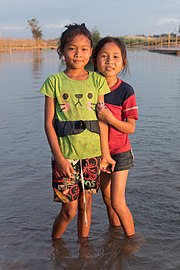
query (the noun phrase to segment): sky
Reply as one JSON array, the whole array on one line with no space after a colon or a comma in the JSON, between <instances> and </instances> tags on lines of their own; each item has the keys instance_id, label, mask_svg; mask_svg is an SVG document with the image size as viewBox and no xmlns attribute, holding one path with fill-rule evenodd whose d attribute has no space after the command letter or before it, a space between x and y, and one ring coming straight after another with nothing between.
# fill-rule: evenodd
<instances>
[{"instance_id":1,"label":"sky","mask_svg":"<svg viewBox=\"0 0 180 270\"><path fill-rule=\"evenodd\" d=\"M65 29L64 26L73 23L85 23L87 27L90 31L97 29L102 37L109 35L115 36L152 35L156 35L173 32L178 33L180 22L180 0L105 0L48 0L32 0L28 1L24 0L0 0L0 38L31 38L32 36L31 30L28 26L27 21L36 18L42 31L44 39L48 39L59 38L61 34Z\"/></svg>"}]
</instances>

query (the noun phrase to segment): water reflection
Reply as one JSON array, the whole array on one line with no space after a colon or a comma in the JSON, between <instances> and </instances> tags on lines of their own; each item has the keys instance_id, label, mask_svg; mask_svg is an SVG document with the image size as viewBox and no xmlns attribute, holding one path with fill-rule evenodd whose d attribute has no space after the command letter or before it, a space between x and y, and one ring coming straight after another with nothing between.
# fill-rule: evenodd
<instances>
[{"instance_id":1,"label":"water reflection","mask_svg":"<svg viewBox=\"0 0 180 270\"><path fill-rule=\"evenodd\" d=\"M34 51L32 57L33 60L32 65L32 73L35 77L36 76L38 72L42 70L42 66L43 62L45 59L44 55L41 50L37 50L39 51Z\"/></svg>"},{"instance_id":2,"label":"water reflection","mask_svg":"<svg viewBox=\"0 0 180 270\"><path fill-rule=\"evenodd\" d=\"M44 59L45 61L44 55L41 50L36 50L38 51L34 51L32 57L32 68L33 84L33 89L38 89L39 86L41 81L42 81L42 75L43 65Z\"/></svg>"},{"instance_id":3,"label":"water reflection","mask_svg":"<svg viewBox=\"0 0 180 270\"><path fill-rule=\"evenodd\" d=\"M95 270L109 269L122 270L127 269L128 263L129 265L135 252L136 252L144 245L145 241L141 235L137 235L131 238L124 237L123 232L119 229L110 228L108 232L104 233L99 239L87 240L81 240L76 243L71 243L66 241L62 239L58 240L52 242L52 253L54 264L54 270L67 269L71 269L75 270L84 269L97 269Z\"/></svg>"}]
</instances>

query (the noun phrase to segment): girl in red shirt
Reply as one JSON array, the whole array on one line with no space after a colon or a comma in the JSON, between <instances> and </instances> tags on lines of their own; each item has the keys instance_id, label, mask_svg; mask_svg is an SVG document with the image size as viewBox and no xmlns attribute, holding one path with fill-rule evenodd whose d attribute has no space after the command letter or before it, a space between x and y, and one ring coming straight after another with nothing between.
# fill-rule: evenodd
<instances>
[{"instance_id":1,"label":"girl in red shirt","mask_svg":"<svg viewBox=\"0 0 180 270\"><path fill-rule=\"evenodd\" d=\"M111 157L116 161L116 163L114 171L107 173L107 168L102 168L101 179L101 188L103 199L106 205L110 224L114 226L122 226L126 235L131 236L135 234L134 222L133 219L132 214L126 203L125 192L129 169L133 166L133 154L128 134L129 135L135 133L135 123L138 118L138 109L136 102L135 92L131 86L122 80L118 78L118 73L126 73L128 65L126 49L124 43L119 38L105 37L99 41L94 50L93 58L94 62L95 70L99 72L106 77L107 82L111 90L111 93L105 95L105 106L97 105L97 110L99 119L108 123L109 125L109 136L108 140Z\"/></svg>"}]
</instances>

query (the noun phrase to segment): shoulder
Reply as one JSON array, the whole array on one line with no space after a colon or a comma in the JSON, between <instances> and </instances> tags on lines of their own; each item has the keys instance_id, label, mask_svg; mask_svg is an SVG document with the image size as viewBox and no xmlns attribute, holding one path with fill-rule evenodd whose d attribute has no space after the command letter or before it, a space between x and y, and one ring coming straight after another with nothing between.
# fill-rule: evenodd
<instances>
[{"instance_id":1,"label":"shoulder","mask_svg":"<svg viewBox=\"0 0 180 270\"><path fill-rule=\"evenodd\" d=\"M122 106L126 100L127 100L131 97L134 96L134 92L135 94L133 87L129 84L123 81L121 81L117 88L114 88L113 91L105 96L105 102L111 104L117 105L118 106Z\"/></svg>"},{"instance_id":2,"label":"shoulder","mask_svg":"<svg viewBox=\"0 0 180 270\"><path fill-rule=\"evenodd\" d=\"M51 75L47 77L47 81L55 81L60 79L63 78L63 73L61 72L59 73L51 74Z\"/></svg>"},{"instance_id":3,"label":"shoulder","mask_svg":"<svg viewBox=\"0 0 180 270\"><path fill-rule=\"evenodd\" d=\"M97 91L98 89L98 95L104 95L110 93L110 89L109 88L105 77L101 75L96 72L94 72L90 71L89 74L89 78L92 82L96 89Z\"/></svg>"},{"instance_id":4,"label":"shoulder","mask_svg":"<svg viewBox=\"0 0 180 270\"><path fill-rule=\"evenodd\" d=\"M102 75L94 71L89 71L89 78L91 78L96 81L102 81L100 82L106 81L105 77Z\"/></svg>"},{"instance_id":5,"label":"shoulder","mask_svg":"<svg viewBox=\"0 0 180 270\"><path fill-rule=\"evenodd\" d=\"M56 86L62 85L63 77L63 73L61 72L59 73L57 73L49 75L45 81L43 85L43 86L53 88L54 88L55 90Z\"/></svg>"},{"instance_id":6,"label":"shoulder","mask_svg":"<svg viewBox=\"0 0 180 270\"><path fill-rule=\"evenodd\" d=\"M130 96L135 94L134 88L129 84L127 82L123 81L122 82L119 87L121 90L122 91L123 91L125 95L126 93L126 96Z\"/></svg>"},{"instance_id":7,"label":"shoulder","mask_svg":"<svg viewBox=\"0 0 180 270\"><path fill-rule=\"evenodd\" d=\"M102 75L97 73L98 72L94 72L90 71L89 74L89 78L98 89L104 88L108 88L108 91L105 92L109 93L110 91L110 90L107 84L106 78Z\"/></svg>"},{"instance_id":8,"label":"shoulder","mask_svg":"<svg viewBox=\"0 0 180 270\"><path fill-rule=\"evenodd\" d=\"M55 98L56 92L56 90L60 88L59 86L61 85L61 73L56 73L58 74L53 74L47 77L47 78L43 84L40 90L41 92L47 96L54 98Z\"/></svg>"},{"instance_id":9,"label":"shoulder","mask_svg":"<svg viewBox=\"0 0 180 270\"><path fill-rule=\"evenodd\" d=\"M120 98L124 101L131 97L132 96L136 95L135 94L135 92L132 86L126 82L125 81L121 81L121 83L117 89L115 90L117 91L114 91L115 96L117 96L122 97Z\"/></svg>"}]
</instances>

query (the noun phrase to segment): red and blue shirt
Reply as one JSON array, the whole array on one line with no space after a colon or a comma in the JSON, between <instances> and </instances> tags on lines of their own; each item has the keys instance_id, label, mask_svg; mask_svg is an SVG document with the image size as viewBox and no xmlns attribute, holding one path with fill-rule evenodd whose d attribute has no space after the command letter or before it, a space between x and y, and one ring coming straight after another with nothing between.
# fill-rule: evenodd
<instances>
[{"instance_id":1,"label":"red and blue shirt","mask_svg":"<svg viewBox=\"0 0 180 270\"><path fill-rule=\"evenodd\" d=\"M106 106L118 120L122 121L126 121L127 118L132 118L136 120L138 120L138 108L136 102L136 98L134 90L131 85L119 79L118 78L118 82L111 88L111 92L110 93L105 95L105 102ZM108 137L110 153L115 154L125 152L131 150L131 146L128 134L122 132L110 125L109 126L109 135Z\"/></svg>"}]
</instances>

